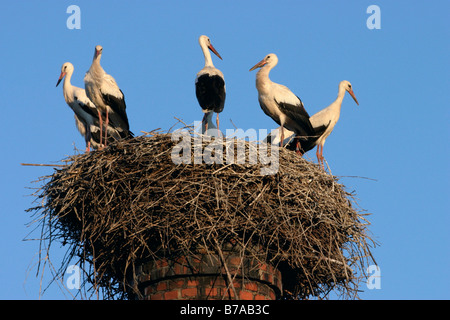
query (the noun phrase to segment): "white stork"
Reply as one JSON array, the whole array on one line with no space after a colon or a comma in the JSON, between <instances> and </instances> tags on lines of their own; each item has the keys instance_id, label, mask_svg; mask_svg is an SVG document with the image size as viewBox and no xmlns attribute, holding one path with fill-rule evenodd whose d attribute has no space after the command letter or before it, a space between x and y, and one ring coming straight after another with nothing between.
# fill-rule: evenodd
<instances>
[{"instance_id":1,"label":"white stork","mask_svg":"<svg viewBox=\"0 0 450 320\"><path fill-rule=\"evenodd\" d=\"M352 97L358 106L359 104L352 89L352 84L348 81L344 80L339 83L339 89L337 98L334 102L324 109L323 109L310 117L310 121L312 125L315 129L322 128L326 129L314 143L311 149L317 144L317 149L316 154L318 161L324 169L323 160L324 160L323 153L323 147L325 143L326 139L332 132L340 116L340 111L346 90Z\"/></svg>"},{"instance_id":2,"label":"white stork","mask_svg":"<svg viewBox=\"0 0 450 320\"><path fill-rule=\"evenodd\" d=\"M284 140L284 128L296 133L296 151L300 154L306 152L300 142L309 139L317 139L321 133L316 132L313 128L309 120L309 115L305 109L303 104L299 97L290 91L286 86L275 83L270 80L269 76L270 70L277 65L278 59L276 55L271 53L250 69L250 71L261 68L256 75L256 86L258 93L258 99L262 110L276 122L280 127L281 134L280 143L282 148Z\"/></svg>"},{"instance_id":3,"label":"white stork","mask_svg":"<svg viewBox=\"0 0 450 320\"><path fill-rule=\"evenodd\" d=\"M195 81L196 92L196 96L199 103L204 112L204 116L202 122L205 128L205 133L208 129L208 117L211 112L216 112L216 119L217 129L219 132L219 113L223 111L225 102L226 93L224 77L221 71L214 67L209 50L210 50L222 60L221 56L211 44L210 39L204 35L199 36L199 43L204 55L205 63L204 67L197 73Z\"/></svg>"},{"instance_id":4,"label":"white stork","mask_svg":"<svg viewBox=\"0 0 450 320\"><path fill-rule=\"evenodd\" d=\"M103 125L107 128L110 125L119 132L121 138L126 138L132 136L132 134L129 130L129 124L126 112L126 106L123 92L119 88L113 77L105 72L100 63L103 47L97 44L92 63L90 68L86 74L84 80L86 92L89 99L97 106L101 132L103 129ZM105 146L106 146L108 130L105 130ZM103 115L105 115L105 123L103 124Z\"/></svg>"},{"instance_id":5,"label":"white stork","mask_svg":"<svg viewBox=\"0 0 450 320\"><path fill-rule=\"evenodd\" d=\"M96 149L100 147L100 143L98 134L100 130L97 110L95 106L86 95L85 90L81 88L72 85L70 81L74 70L73 65L69 62L67 62L62 65L60 76L56 85L57 87L64 77L63 89L63 93L65 101L74 112L75 115L76 125L80 133L85 137L86 147L86 152L89 152L91 146ZM96 135L98 139L94 139Z\"/></svg>"}]
</instances>

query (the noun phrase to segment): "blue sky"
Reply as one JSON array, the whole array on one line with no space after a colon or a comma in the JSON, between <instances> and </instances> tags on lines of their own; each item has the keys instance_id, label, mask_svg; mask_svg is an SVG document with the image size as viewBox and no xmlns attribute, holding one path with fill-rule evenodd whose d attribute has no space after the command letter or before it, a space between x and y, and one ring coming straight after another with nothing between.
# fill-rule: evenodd
<instances>
[{"instance_id":1,"label":"blue sky","mask_svg":"<svg viewBox=\"0 0 450 320\"><path fill-rule=\"evenodd\" d=\"M302 99L309 113L313 114L335 100L340 80L350 80L360 105L356 106L349 94L345 97L339 121L324 148L324 155L333 172L348 189L357 193L359 205L370 213L370 232L381 245L371 250L381 269L381 288L370 290L362 284L360 297L364 299L450 299L449 177L449 120L450 28L448 23L449 1L330 1L245 0L241 1L9 1L0 12L0 46L3 151L0 160L2 201L0 267L1 299L71 299L55 284L40 296L40 278L36 276L38 241L23 241L31 230L26 226L32 219L26 209L33 206L32 189L41 185L34 180L53 172L50 167L24 167L19 163L55 163L84 148L84 141L75 128L73 114L64 101L61 87L55 88L62 64L68 60L76 66L71 84L83 87L83 78L91 63L95 45L103 45L102 67L115 78L125 95L131 130L136 134L158 128L166 130L176 123L175 116L190 124L201 119L202 113L195 96L194 79L204 62L197 38L202 34L208 35L224 61L212 57L216 67L224 73L227 89L226 106L220 116L222 129L233 128L231 121L239 128L273 128L277 126L258 106L254 72L247 71L268 53L277 53L280 62L271 73L271 80L287 86ZM67 6L77 4L81 10L81 30L67 29ZM368 5L379 5L381 12L381 29L369 30L366 25ZM64 250L56 246L52 258L56 264ZM307 159L316 162L314 150L305 155ZM45 287L49 278L47 271L41 285Z\"/></svg>"}]
</instances>

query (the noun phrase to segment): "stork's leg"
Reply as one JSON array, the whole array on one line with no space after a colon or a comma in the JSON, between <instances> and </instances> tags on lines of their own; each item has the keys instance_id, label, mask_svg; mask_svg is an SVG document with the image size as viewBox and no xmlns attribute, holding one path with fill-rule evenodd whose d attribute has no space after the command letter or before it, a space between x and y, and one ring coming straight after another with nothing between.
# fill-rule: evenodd
<instances>
[{"instance_id":1,"label":"stork's leg","mask_svg":"<svg viewBox=\"0 0 450 320\"><path fill-rule=\"evenodd\" d=\"M103 123L102 116L100 110L96 110L98 111L99 120L100 132L100 149L102 146L102 139Z\"/></svg>"},{"instance_id":2,"label":"stork's leg","mask_svg":"<svg viewBox=\"0 0 450 320\"><path fill-rule=\"evenodd\" d=\"M324 165L323 149L323 144L321 147L320 155L322 167L323 170L325 170Z\"/></svg>"},{"instance_id":3,"label":"stork's leg","mask_svg":"<svg viewBox=\"0 0 450 320\"><path fill-rule=\"evenodd\" d=\"M204 123L205 129L204 131L203 134L207 134L208 126L208 124L207 117L209 113L204 113L204 114L202 121L203 125Z\"/></svg>"},{"instance_id":4,"label":"stork's leg","mask_svg":"<svg viewBox=\"0 0 450 320\"><path fill-rule=\"evenodd\" d=\"M105 141L104 145L106 148L107 144L107 134L109 122L109 115L108 117L109 113L107 109L106 111L106 115L105 126L105 137L104 139Z\"/></svg>"},{"instance_id":5,"label":"stork's leg","mask_svg":"<svg viewBox=\"0 0 450 320\"><path fill-rule=\"evenodd\" d=\"M320 157L320 144L317 145L316 155L318 162L319 166L321 164Z\"/></svg>"},{"instance_id":6,"label":"stork's leg","mask_svg":"<svg viewBox=\"0 0 450 320\"><path fill-rule=\"evenodd\" d=\"M296 139L296 152L301 158L303 154L301 151L301 147L300 138L298 136L294 139Z\"/></svg>"},{"instance_id":7,"label":"stork's leg","mask_svg":"<svg viewBox=\"0 0 450 320\"><path fill-rule=\"evenodd\" d=\"M280 147L283 147L284 139L284 128L282 125L279 130L281 131L280 143Z\"/></svg>"},{"instance_id":8,"label":"stork's leg","mask_svg":"<svg viewBox=\"0 0 450 320\"><path fill-rule=\"evenodd\" d=\"M320 144L317 145L317 150L316 154L318 161L318 162L322 168L323 169L324 169L323 156L323 146Z\"/></svg>"},{"instance_id":9,"label":"stork's leg","mask_svg":"<svg viewBox=\"0 0 450 320\"><path fill-rule=\"evenodd\" d=\"M86 146L86 151L87 153L90 152L90 147L91 133L90 126L88 125L85 126L86 130L86 134L85 138Z\"/></svg>"},{"instance_id":10,"label":"stork's leg","mask_svg":"<svg viewBox=\"0 0 450 320\"><path fill-rule=\"evenodd\" d=\"M219 115L217 112L216 116L216 120L217 130L219 133Z\"/></svg>"}]
</instances>

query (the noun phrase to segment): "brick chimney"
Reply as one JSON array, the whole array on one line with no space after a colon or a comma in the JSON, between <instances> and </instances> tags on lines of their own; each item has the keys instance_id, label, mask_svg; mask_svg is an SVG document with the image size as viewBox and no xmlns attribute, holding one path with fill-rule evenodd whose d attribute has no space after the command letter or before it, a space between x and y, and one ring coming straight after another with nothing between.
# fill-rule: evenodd
<instances>
[{"instance_id":1,"label":"brick chimney","mask_svg":"<svg viewBox=\"0 0 450 320\"><path fill-rule=\"evenodd\" d=\"M150 260L142 263L138 266L136 274L141 297L135 298L150 300L274 300L280 297L282 290L281 272L267 263L262 263L252 255L244 255L234 246L229 245L223 248L223 252L219 255L200 250L195 254L174 259L164 258L157 260Z\"/></svg>"}]
</instances>

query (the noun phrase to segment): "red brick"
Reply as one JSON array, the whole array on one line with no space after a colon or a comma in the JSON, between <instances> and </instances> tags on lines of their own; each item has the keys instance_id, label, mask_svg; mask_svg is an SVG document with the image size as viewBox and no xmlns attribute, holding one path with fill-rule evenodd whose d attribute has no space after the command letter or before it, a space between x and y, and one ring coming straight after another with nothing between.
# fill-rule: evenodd
<instances>
[{"instance_id":1,"label":"red brick","mask_svg":"<svg viewBox=\"0 0 450 320\"><path fill-rule=\"evenodd\" d=\"M161 268L169 265L168 264L168 263L166 259L160 259L162 260L157 260L155 263L156 268Z\"/></svg>"},{"instance_id":2,"label":"red brick","mask_svg":"<svg viewBox=\"0 0 450 320\"><path fill-rule=\"evenodd\" d=\"M154 294L150 296L150 300L163 300L163 295L161 294Z\"/></svg>"},{"instance_id":3,"label":"red brick","mask_svg":"<svg viewBox=\"0 0 450 320\"><path fill-rule=\"evenodd\" d=\"M183 266L181 264L177 263L175 263L173 267L173 270L176 275L184 274Z\"/></svg>"},{"instance_id":4,"label":"red brick","mask_svg":"<svg viewBox=\"0 0 450 320\"><path fill-rule=\"evenodd\" d=\"M240 293L240 299L243 300L253 300L253 294L251 292L245 291L242 290Z\"/></svg>"},{"instance_id":5,"label":"red brick","mask_svg":"<svg viewBox=\"0 0 450 320\"><path fill-rule=\"evenodd\" d=\"M220 286L226 286L226 283L224 279L220 277L216 278L213 278L210 282L212 287L213 286L215 287Z\"/></svg>"},{"instance_id":6,"label":"red brick","mask_svg":"<svg viewBox=\"0 0 450 320\"><path fill-rule=\"evenodd\" d=\"M167 300L177 300L178 298L178 290L172 290L174 291L169 291L164 293L164 299Z\"/></svg>"},{"instance_id":7,"label":"red brick","mask_svg":"<svg viewBox=\"0 0 450 320\"><path fill-rule=\"evenodd\" d=\"M264 271L268 270L267 269L267 264L261 263L263 264L259 264L259 268Z\"/></svg>"},{"instance_id":8,"label":"red brick","mask_svg":"<svg viewBox=\"0 0 450 320\"><path fill-rule=\"evenodd\" d=\"M234 292L231 288L227 289L224 288L222 291L222 297L226 298L229 299L227 298L234 299L235 297Z\"/></svg>"},{"instance_id":9,"label":"red brick","mask_svg":"<svg viewBox=\"0 0 450 320\"><path fill-rule=\"evenodd\" d=\"M205 293L207 297L214 297L218 295L218 289L216 288L205 288Z\"/></svg>"},{"instance_id":10,"label":"red brick","mask_svg":"<svg viewBox=\"0 0 450 320\"><path fill-rule=\"evenodd\" d=\"M172 289L176 289L181 288L184 284L184 280L171 280L169 283L169 288Z\"/></svg>"},{"instance_id":11,"label":"red brick","mask_svg":"<svg viewBox=\"0 0 450 320\"><path fill-rule=\"evenodd\" d=\"M179 257L181 258L177 259L177 262L184 265L185 264L187 264L187 260L186 257L182 256L184 257Z\"/></svg>"},{"instance_id":12,"label":"red brick","mask_svg":"<svg viewBox=\"0 0 450 320\"><path fill-rule=\"evenodd\" d=\"M181 291L182 297L196 297L197 295L197 288L185 288L187 289L182 289Z\"/></svg>"},{"instance_id":13,"label":"red brick","mask_svg":"<svg viewBox=\"0 0 450 320\"><path fill-rule=\"evenodd\" d=\"M266 300L266 296L256 294L254 298L254 300Z\"/></svg>"},{"instance_id":14,"label":"red brick","mask_svg":"<svg viewBox=\"0 0 450 320\"><path fill-rule=\"evenodd\" d=\"M258 289L258 288L257 284L253 282L250 282L245 284L245 289L248 290L253 291L257 291Z\"/></svg>"},{"instance_id":15,"label":"red brick","mask_svg":"<svg viewBox=\"0 0 450 320\"><path fill-rule=\"evenodd\" d=\"M195 286L195 287L199 285L199 281L197 280L188 280L187 282L187 286L192 287L190 286Z\"/></svg>"},{"instance_id":16,"label":"red brick","mask_svg":"<svg viewBox=\"0 0 450 320\"><path fill-rule=\"evenodd\" d=\"M195 264L197 267L200 263L201 265L201 259L197 258L193 258L192 260L192 264Z\"/></svg>"},{"instance_id":17,"label":"red brick","mask_svg":"<svg viewBox=\"0 0 450 320\"><path fill-rule=\"evenodd\" d=\"M269 293L269 295L271 300L275 300L276 298L275 294L273 290L272 289Z\"/></svg>"},{"instance_id":18,"label":"red brick","mask_svg":"<svg viewBox=\"0 0 450 320\"><path fill-rule=\"evenodd\" d=\"M163 282L158 283L156 289L158 291L163 291L167 290L168 286L166 281L161 281Z\"/></svg>"}]
</instances>

